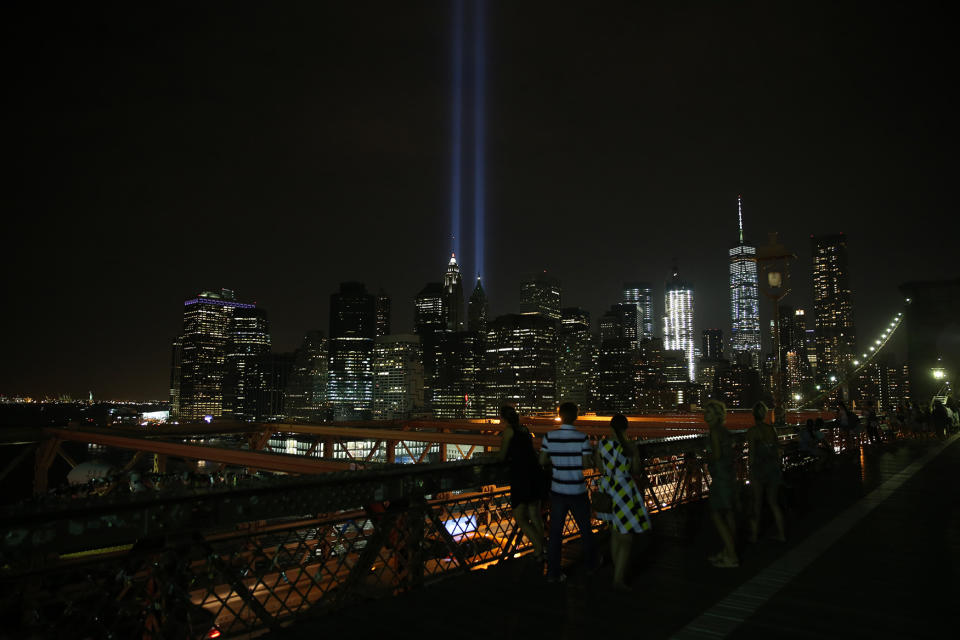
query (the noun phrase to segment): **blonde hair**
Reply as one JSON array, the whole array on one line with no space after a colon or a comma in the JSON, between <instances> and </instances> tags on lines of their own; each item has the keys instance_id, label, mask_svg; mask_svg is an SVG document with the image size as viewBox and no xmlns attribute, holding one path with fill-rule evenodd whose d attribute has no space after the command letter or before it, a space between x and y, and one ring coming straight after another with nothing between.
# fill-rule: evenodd
<instances>
[{"instance_id":1,"label":"blonde hair","mask_svg":"<svg viewBox=\"0 0 960 640\"><path fill-rule=\"evenodd\" d=\"M710 400L705 404L703 412L706 420L710 416L719 414L719 417L725 417L727 409L724 403L718 400Z\"/></svg>"}]
</instances>

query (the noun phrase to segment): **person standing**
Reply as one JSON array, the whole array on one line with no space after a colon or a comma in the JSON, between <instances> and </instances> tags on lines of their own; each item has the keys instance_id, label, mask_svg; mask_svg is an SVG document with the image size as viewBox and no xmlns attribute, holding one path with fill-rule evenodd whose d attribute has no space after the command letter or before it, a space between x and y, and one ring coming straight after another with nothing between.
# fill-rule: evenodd
<instances>
[{"instance_id":1,"label":"person standing","mask_svg":"<svg viewBox=\"0 0 960 640\"><path fill-rule=\"evenodd\" d=\"M534 548L533 559L542 563L544 556L544 532L540 506L542 501L546 496L546 486L543 469L538 463L538 459L533 447L531 433L526 427L520 424L519 416L513 407L506 405L500 408L500 415L503 422L502 439L498 459L508 463L511 488L512 514L522 532L527 536Z\"/></svg>"},{"instance_id":2,"label":"person standing","mask_svg":"<svg viewBox=\"0 0 960 640\"><path fill-rule=\"evenodd\" d=\"M724 547L719 553L712 555L708 559L713 566L720 568L735 568L740 566L735 544L736 532L736 522L735 513L738 507L736 476L734 470L734 439L725 425L726 407L721 401L711 400L704 405L704 419L709 426L708 465L711 480L708 500L711 516Z\"/></svg>"},{"instance_id":3,"label":"person standing","mask_svg":"<svg viewBox=\"0 0 960 640\"><path fill-rule=\"evenodd\" d=\"M560 406L558 412L561 422L559 427L543 436L539 460L541 465L551 469L550 507L550 529L548 541L547 582L560 582L566 579L561 569L562 532L568 511L572 514L580 533L583 547L584 559L589 570L595 569L598 563L591 525L591 507L583 474L583 469L592 465L592 450L588 438L573 425L578 415L577 404L568 401Z\"/></svg>"},{"instance_id":4,"label":"person standing","mask_svg":"<svg viewBox=\"0 0 960 640\"><path fill-rule=\"evenodd\" d=\"M764 403L758 402L753 409L755 424L747 430L747 443L749 454L749 465L750 479L754 500L754 508L751 517L751 527L750 542L757 542L759 523L764 496L772 512L777 529L776 541L786 542L783 515L778 503L778 492L782 477L779 442L775 427L764 422L769 410Z\"/></svg>"},{"instance_id":5,"label":"person standing","mask_svg":"<svg viewBox=\"0 0 960 640\"><path fill-rule=\"evenodd\" d=\"M634 534L644 533L650 529L649 518L645 509L641 492L632 475L641 471L641 463L635 444L629 441L625 434L629 422L623 414L616 414L611 420L610 425L614 438L605 437L598 444L595 454L595 466L603 471L599 488L610 496L611 512L598 512L597 517L611 523L611 555L614 567L614 588L620 590L630 590L625 580L626 572L630 557Z\"/></svg>"}]
</instances>

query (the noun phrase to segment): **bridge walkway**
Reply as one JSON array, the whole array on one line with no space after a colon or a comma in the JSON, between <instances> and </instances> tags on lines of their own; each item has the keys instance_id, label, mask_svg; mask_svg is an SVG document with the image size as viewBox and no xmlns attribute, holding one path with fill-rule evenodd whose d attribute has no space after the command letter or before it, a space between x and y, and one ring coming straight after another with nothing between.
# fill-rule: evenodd
<instances>
[{"instance_id":1,"label":"bridge walkway","mask_svg":"<svg viewBox=\"0 0 960 640\"><path fill-rule=\"evenodd\" d=\"M612 569L608 564L591 576L580 570L577 544L567 545L565 563L570 577L564 584L547 584L532 561L525 558L451 578L397 597L364 602L322 617L302 619L269 637L288 639L325 637L391 637L401 633L436 633L463 636L580 638L600 635L651 638L943 637L956 629L955 607L960 562L960 440L955 435L945 443L934 440L905 440L843 452L818 471L811 468L787 474L783 495L789 542L781 544L769 538L773 523L763 522L758 544L740 544L741 566L736 569L715 569L705 559L721 546L704 504L692 505L654 520L656 531L637 547L631 593L610 590Z\"/></svg>"}]
</instances>

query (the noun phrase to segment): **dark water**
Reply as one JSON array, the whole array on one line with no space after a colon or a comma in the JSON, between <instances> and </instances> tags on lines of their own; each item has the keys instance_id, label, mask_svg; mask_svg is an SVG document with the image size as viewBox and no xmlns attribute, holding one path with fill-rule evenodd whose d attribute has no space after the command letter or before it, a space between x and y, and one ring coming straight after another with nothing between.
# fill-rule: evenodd
<instances>
[{"instance_id":1,"label":"dark water","mask_svg":"<svg viewBox=\"0 0 960 640\"><path fill-rule=\"evenodd\" d=\"M0 474L32 444L23 444L39 436L39 430L45 427L64 427L72 425L97 426L106 426L118 420L134 420L137 413L166 408L158 405L122 405L111 403L66 403L0 404ZM29 452L0 482L0 505L10 504L27 498L31 495L34 482L35 455ZM77 463L92 460L102 460L113 466L123 466L131 459L132 452L114 450L108 453L105 449L80 443L63 443L63 448ZM61 456L57 456L50 467L48 481L50 488L65 484L67 475L71 467ZM143 456L136 467L146 469L152 465L152 456ZM8 444L3 442L13 440Z\"/></svg>"}]
</instances>

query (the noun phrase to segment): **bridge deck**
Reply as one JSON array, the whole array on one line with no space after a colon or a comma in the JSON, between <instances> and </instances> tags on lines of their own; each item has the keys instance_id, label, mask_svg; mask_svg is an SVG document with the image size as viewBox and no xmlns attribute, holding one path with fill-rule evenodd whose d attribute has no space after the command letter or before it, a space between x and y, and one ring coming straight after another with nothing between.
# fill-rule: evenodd
<instances>
[{"instance_id":1,"label":"bridge deck","mask_svg":"<svg viewBox=\"0 0 960 640\"><path fill-rule=\"evenodd\" d=\"M711 567L704 558L720 544L702 504L686 509L682 520L654 522L657 530L637 552L632 594L610 590L611 568L607 565L591 577L578 570L576 545L572 545L565 560L570 579L561 585L548 585L528 559L448 579L403 596L360 604L321 618L301 620L271 636L287 639L319 637L389 637L401 630L478 636L567 638L623 634L627 637L940 637L955 630L956 569L960 562L960 487L955 474L960 465L960 442L956 435L946 445L934 440L904 441L842 454L820 472L809 470L789 478L783 493L790 542L783 544L764 538L755 545L741 544L741 568L724 570Z\"/></svg>"}]
</instances>

